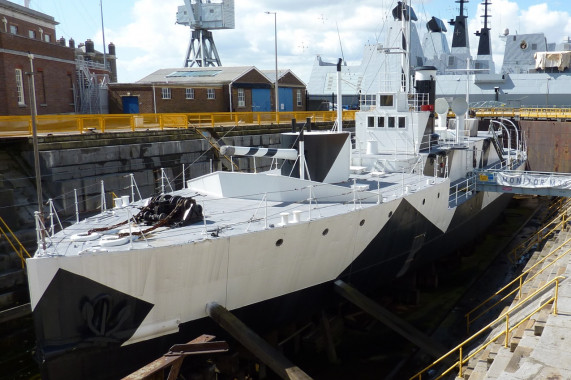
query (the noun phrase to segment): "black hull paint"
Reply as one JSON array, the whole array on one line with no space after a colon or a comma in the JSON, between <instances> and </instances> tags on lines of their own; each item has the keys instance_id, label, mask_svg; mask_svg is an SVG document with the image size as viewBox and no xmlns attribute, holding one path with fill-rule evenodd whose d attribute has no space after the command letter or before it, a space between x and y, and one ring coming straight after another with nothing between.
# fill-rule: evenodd
<instances>
[{"instance_id":1,"label":"black hull paint","mask_svg":"<svg viewBox=\"0 0 571 380\"><path fill-rule=\"evenodd\" d=\"M419 216L415 209L405 201L395 213L391 220L374 240L352 264L339 277L359 287L370 287L389 282L403 274L446 255L474 239L480 234L496 219L509 203L511 196L506 194L501 196L479 213L474 214L472 210L480 208L483 194L479 193L456 210L450 229L444 234L425 218ZM171 345L188 341L202 334L211 334L223 338L228 337L209 317L180 325L180 332L143 342L121 347L117 344L94 344L90 347L73 349L64 354L47 356L42 353L41 347L45 347L45 342L38 340L42 376L43 380L50 379L76 378L89 379L116 379L126 375L164 354ZM266 331L271 328L296 319L300 313L308 315L335 299L332 282L328 282L313 287L232 311L236 316L258 332ZM418 247L419 241L414 239L422 239L422 245ZM41 319L41 315L35 314L35 319Z\"/></svg>"}]
</instances>

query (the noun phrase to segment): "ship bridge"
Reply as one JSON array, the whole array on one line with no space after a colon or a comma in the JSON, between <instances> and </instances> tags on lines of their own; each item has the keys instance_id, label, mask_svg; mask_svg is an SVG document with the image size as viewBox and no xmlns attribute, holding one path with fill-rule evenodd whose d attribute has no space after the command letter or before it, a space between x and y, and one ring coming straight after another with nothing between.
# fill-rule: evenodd
<instances>
[{"instance_id":1,"label":"ship bridge","mask_svg":"<svg viewBox=\"0 0 571 380\"><path fill-rule=\"evenodd\" d=\"M478 191L485 191L506 193L523 194L550 196L571 197L571 173L544 172L522 171L496 169L494 170L481 170L477 171L476 182L476 187Z\"/></svg>"}]
</instances>

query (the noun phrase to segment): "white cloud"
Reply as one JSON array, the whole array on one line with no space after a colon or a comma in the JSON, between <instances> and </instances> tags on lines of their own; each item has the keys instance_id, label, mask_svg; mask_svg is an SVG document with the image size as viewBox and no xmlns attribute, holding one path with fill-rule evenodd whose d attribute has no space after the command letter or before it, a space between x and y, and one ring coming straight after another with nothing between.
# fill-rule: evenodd
<instances>
[{"instance_id":1,"label":"white cloud","mask_svg":"<svg viewBox=\"0 0 571 380\"><path fill-rule=\"evenodd\" d=\"M236 30L213 30L214 38L223 66L255 66L263 70L274 68L274 17L263 12L268 11L277 11L278 49L279 67L291 69L307 83L316 54L332 62L341 56L341 44L346 61L353 63L360 62L364 44L382 41L384 20L390 17L387 12L395 2L391 0L362 0L354 5L349 5L345 2L325 0L292 0L287 2L275 0L240 0L235 2ZM183 0L135 0L130 14L119 15L127 22L123 25L116 23L106 29L106 40L114 42L117 48L119 76L121 82L135 81L160 68L182 66L189 40L190 28L175 24L177 7L183 4ZM564 35L571 35L571 24L568 12L550 10L549 6L545 3L532 6L528 9L521 9L515 1L505 0L494 0L492 6L491 31L496 67L500 68L504 45L498 35L507 27L513 33L545 32L549 41L560 42ZM419 18L424 19L424 12L434 11L436 16L446 20L455 17L454 10L441 0L425 0L414 7ZM472 33L481 28L481 17L482 9L479 5L477 14L470 15L469 26L472 50L475 56L478 41ZM417 28L421 34L425 32L424 21L419 21ZM93 36L96 42L101 36ZM452 35L452 27L447 34Z\"/></svg>"}]
</instances>

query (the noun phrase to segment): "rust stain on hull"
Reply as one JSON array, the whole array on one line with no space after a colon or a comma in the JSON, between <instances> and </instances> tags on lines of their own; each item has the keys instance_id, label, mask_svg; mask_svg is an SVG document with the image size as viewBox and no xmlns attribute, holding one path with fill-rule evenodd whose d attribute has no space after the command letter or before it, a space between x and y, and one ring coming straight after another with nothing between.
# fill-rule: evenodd
<instances>
[{"instance_id":1,"label":"rust stain on hull","mask_svg":"<svg viewBox=\"0 0 571 380\"><path fill-rule=\"evenodd\" d=\"M569 173L571 172L571 156L570 152L571 138L571 122L555 121L535 121L521 120L520 125L522 130L525 134L528 144L528 159L529 169L533 171L539 171Z\"/></svg>"}]
</instances>

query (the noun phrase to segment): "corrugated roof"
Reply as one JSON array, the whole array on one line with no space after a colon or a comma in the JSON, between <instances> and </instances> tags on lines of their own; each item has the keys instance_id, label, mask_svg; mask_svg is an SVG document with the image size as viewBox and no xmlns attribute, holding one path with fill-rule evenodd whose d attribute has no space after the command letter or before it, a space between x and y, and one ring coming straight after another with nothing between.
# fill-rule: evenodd
<instances>
[{"instance_id":1,"label":"corrugated roof","mask_svg":"<svg viewBox=\"0 0 571 380\"><path fill-rule=\"evenodd\" d=\"M226 84L236 80L251 70L256 70L255 66L239 66L237 67L206 67L174 68L160 69L136 82L140 84L145 84L158 83L163 84L167 83L172 84L214 85Z\"/></svg>"}]
</instances>

